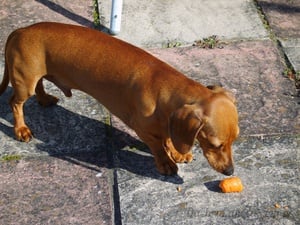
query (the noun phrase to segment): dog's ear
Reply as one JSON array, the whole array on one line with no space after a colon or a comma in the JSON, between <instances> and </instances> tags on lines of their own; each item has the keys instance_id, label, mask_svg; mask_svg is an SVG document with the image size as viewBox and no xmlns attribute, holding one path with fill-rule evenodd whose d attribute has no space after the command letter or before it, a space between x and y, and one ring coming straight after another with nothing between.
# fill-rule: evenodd
<instances>
[{"instance_id":1,"label":"dog's ear","mask_svg":"<svg viewBox=\"0 0 300 225\"><path fill-rule=\"evenodd\" d=\"M233 93L229 91L224 89L223 87L219 86L209 85L211 86L207 86L207 88L213 91L213 93L222 93L228 97L235 105L236 103L236 99Z\"/></svg>"},{"instance_id":2,"label":"dog's ear","mask_svg":"<svg viewBox=\"0 0 300 225\"><path fill-rule=\"evenodd\" d=\"M205 117L203 114L203 110L197 105L185 105L173 112L169 119L169 130L171 139L176 150L182 154L184 154L190 151L196 137L201 129L204 125Z\"/></svg>"}]
</instances>

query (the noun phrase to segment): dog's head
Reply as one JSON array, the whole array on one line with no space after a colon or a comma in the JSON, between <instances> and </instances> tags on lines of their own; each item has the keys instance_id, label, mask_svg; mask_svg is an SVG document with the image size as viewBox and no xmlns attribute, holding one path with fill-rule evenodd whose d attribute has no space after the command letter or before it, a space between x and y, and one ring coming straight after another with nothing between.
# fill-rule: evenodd
<instances>
[{"instance_id":1,"label":"dog's head","mask_svg":"<svg viewBox=\"0 0 300 225\"><path fill-rule=\"evenodd\" d=\"M190 151L195 139L198 139L204 155L207 159L210 165L217 171L226 175L233 175L234 170L231 145L238 136L239 132L238 121L238 115L235 103L235 99L232 94L219 87L208 87L211 89L212 93L210 97L204 101L192 104L187 104L173 112L170 118L170 133L171 139L177 151L184 154Z\"/></svg>"}]
</instances>

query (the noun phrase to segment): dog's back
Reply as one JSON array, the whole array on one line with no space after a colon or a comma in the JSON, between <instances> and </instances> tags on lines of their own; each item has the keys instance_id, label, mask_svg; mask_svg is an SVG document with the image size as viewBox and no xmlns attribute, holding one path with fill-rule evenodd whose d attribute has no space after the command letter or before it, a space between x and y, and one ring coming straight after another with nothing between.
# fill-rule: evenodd
<instances>
[{"instance_id":1,"label":"dog's back","mask_svg":"<svg viewBox=\"0 0 300 225\"><path fill-rule=\"evenodd\" d=\"M71 89L79 89L94 97L128 125L135 130L138 135L149 147L154 156L158 170L164 174L173 174L177 172L176 162L191 161L192 157L190 150L197 137L210 164L218 171L228 175L233 174L233 165L231 149L231 145L238 135L238 118L234 102L223 89L211 90L185 76L170 66L141 49L105 34L91 29L77 26L55 23L41 23L17 30L9 36L6 47L5 60L5 73L3 81L0 87L0 93L4 91L10 79L14 91L10 103L14 117L14 129L17 139L27 142L32 138L32 134L24 120L23 105L29 97L35 94L39 103L45 106L57 103L58 99L46 93L43 86L42 79L47 79L55 84L63 91L66 96L71 96ZM225 124L218 118L230 117Z\"/></svg>"}]
</instances>

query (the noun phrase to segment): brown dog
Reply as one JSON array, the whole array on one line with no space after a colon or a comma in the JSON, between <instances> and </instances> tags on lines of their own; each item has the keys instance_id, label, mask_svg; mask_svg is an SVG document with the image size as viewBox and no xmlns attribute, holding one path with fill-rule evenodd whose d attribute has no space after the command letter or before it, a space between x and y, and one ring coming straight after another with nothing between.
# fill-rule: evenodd
<instances>
[{"instance_id":1,"label":"brown dog","mask_svg":"<svg viewBox=\"0 0 300 225\"><path fill-rule=\"evenodd\" d=\"M14 31L7 40L5 52L5 71L3 81L0 87L0 94L2 94L10 81L14 91L10 103L15 120L14 129L17 139L27 142L32 138L32 133L24 122L23 105L28 98L35 94L39 103L45 106L54 104L59 100L55 97L45 93L42 81L43 77L52 82L60 88L67 97L72 96L71 89L77 89L85 92L98 100L136 132L139 137L148 145L155 159L156 165L160 173L169 175L177 173L178 169L176 162L188 162L192 160L192 155L190 151L195 139L198 139L205 156L212 167L223 174L229 175L233 174L233 163L231 145L239 133L237 112L232 95L220 87L207 88L185 76L173 68L144 51L127 43L94 30L78 26L55 23L40 23Z\"/></svg>"}]
</instances>

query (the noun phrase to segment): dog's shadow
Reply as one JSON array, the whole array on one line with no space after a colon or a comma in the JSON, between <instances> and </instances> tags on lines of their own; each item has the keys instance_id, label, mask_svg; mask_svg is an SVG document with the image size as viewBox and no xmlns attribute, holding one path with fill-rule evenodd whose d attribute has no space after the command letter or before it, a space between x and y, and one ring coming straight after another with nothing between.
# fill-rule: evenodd
<instances>
[{"instance_id":1,"label":"dog's shadow","mask_svg":"<svg viewBox=\"0 0 300 225\"><path fill-rule=\"evenodd\" d=\"M221 193L221 190L219 186L220 180L217 180L213 181L209 181L204 183L205 187L210 191L218 193Z\"/></svg>"},{"instance_id":2,"label":"dog's shadow","mask_svg":"<svg viewBox=\"0 0 300 225\"><path fill-rule=\"evenodd\" d=\"M158 173L155 166L153 158L145 144L122 131L106 124L97 119L91 118L92 116L83 114L88 113L96 114L95 109L84 110L86 106L71 106L80 112L73 112L59 105L43 108L37 103L34 96L26 102L24 109L25 118L26 122L33 132L35 141L34 140L30 143L21 143L23 146L30 145L37 151L47 152L50 155L91 169L98 170L102 167L115 169L115 171L121 170L125 170L136 175L165 181L178 184L183 183L182 177L174 176L163 176ZM8 103L12 91L10 86L0 98L0 119L8 123L12 123L12 113ZM8 137L2 137L3 140L14 137L13 130L11 126L0 123L0 131ZM91 98L87 97L86 99L99 107L99 111L104 108ZM20 144L16 139L13 144ZM65 99L62 101L69 101L73 98L69 99ZM75 99L71 104L77 104Z\"/></svg>"}]
</instances>

